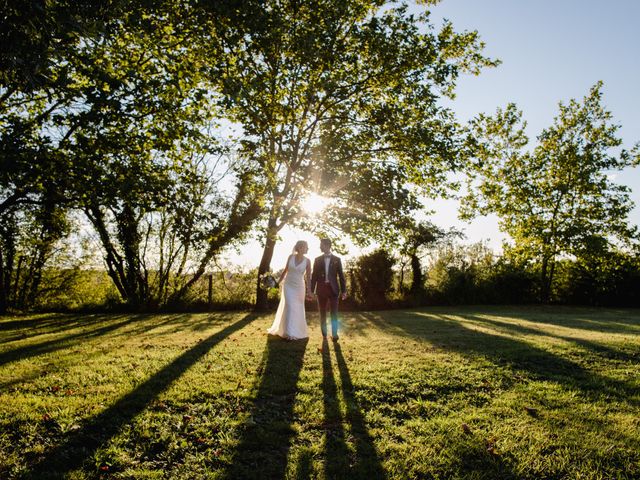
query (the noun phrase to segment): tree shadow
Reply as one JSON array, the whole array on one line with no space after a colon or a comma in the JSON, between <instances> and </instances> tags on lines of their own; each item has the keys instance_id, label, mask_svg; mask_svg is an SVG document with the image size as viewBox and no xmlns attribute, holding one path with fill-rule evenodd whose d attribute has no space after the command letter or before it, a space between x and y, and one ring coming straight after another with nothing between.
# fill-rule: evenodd
<instances>
[{"instance_id":1,"label":"tree shadow","mask_svg":"<svg viewBox=\"0 0 640 480\"><path fill-rule=\"evenodd\" d=\"M443 350L454 351L464 355L479 355L492 361L498 365L505 365L534 379L553 381L566 387L578 389L592 399L613 398L621 402L636 406L640 404L637 398L639 390L630 383L615 380L586 369L578 363L524 341L505 336L499 333L494 334L476 330L465 326L453 315L448 315L415 311L402 311L402 318L398 318L392 323L378 315L367 313L362 315L383 330L390 331L402 336L413 338L420 338Z\"/></svg>"},{"instance_id":2,"label":"tree shadow","mask_svg":"<svg viewBox=\"0 0 640 480\"><path fill-rule=\"evenodd\" d=\"M100 337L127 325L134 321L131 317L125 317L125 319L118 321L114 321L122 317L117 317L113 322L99 328L91 329L84 329L77 333L62 336L49 340L43 341L38 343L25 345L14 349L4 351L0 353L0 366L7 364L11 362L26 359L48 353L54 352L63 348L67 348L75 344L89 340L96 337Z\"/></svg>"},{"instance_id":3,"label":"tree shadow","mask_svg":"<svg viewBox=\"0 0 640 480\"><path fill-rule=\"evenodd\" d=\"M0 332L19 332L1 339L0 344L29 339L46 334L46 335L55 334L81 328L89 327L102 322L116 318L122 318L124 315L86 315L53 314L34 318L19 320L0 321Z\"/></svg>"},{"instance_id":4,"label":"tree shadow","mask_svg":"<svg viewBox=\"0 0 640 480\"><path fill-rule=\"evenodd\" d=\"M640 309L617 309L586 307L540 306L519 306L515 308L507 306L475 306L471 307L459 307L459 314L464 316L467 310L472 314L485 313L498 317L516 318L531 322L553 325L561 327L601 332L624 333L640 333Z\"/></svg>"},{"instance_id":5,"label":"tree shadow","mask_svg":"<svg viewBox=\"0 0 640 480\"><path fill-rule=\"evenodd\" d=\"M231 464L225 473L225 478L233 479L266 478L285 478L288 464L288 456L295 432L291 426L294 420L293 413L298 381L302 367L308 340L287 341L278 337L268 336L263 371L258 388L249 420L245 426Z\"/></svg>"},{"instance_id":6,"label":"tree shadow","mask_svg":"<svg viewBox=\"0 0 640 480\"><path fill-rule=\"evenodd\" d=\"M464 315L463 318L467 319L479 324L485 324L498 331L509 334L517 333L525 335L530 335L555 338L575 344L596 354L605 359L618 360L629 362L637 362L640 358L640 348L636 353L631 353L588 340L549 332L539 329L525 326L513 323L506 320L496 320L482 316L474 315Z\"/></svg>"},{"instance_id":7,"label":"tree shadow","mask_svg":"<svg viewBox=\"0 0 640 480\"><path fill-rule=\"evenodd\" d=\"M0 315L0 331L22 330L28 328L45 328L52 325L58 325L61 323L71 324L79 322L80 318L84 318L82 316L75 314L62 314L52 313L50 314L38 314L26 316L22 319L21 316L14 317L14 316L3 318ZM92 317L96 318L105 317L102 315L90 315L87 317Z\"/></svg>"},{"instance_id":8,"label":"tree shadow","mask_svg":"<svg viewBox=\"0 0 640 480\"><path fill-rule=\"evenodd\" d=\"M186 371L205 355L217 344L233 333L245 327L257 317L253 314L249 314L205 339L173 360L129 393L122 397L107 409L85 422L79 429L65 435L59 443L47 451L30 466L26 478L46 479L66 476L71 471L81 467L98 449L112 438L127 424L147 407L151 401L168 388Z\"/></svg>"},{"instance_id":9,"label":"tree shadow","mask_svg":"<svg viewBox=\"0 0 640 480\"><path fill-rule=\"evenodd\" d=\"M193 314L186 313L154 314L151 315L152 323L139 322L125 332L120 335L133 335L153 333L154 338L160 335L171 335L176 333L193 332L200 332L210 329L213 325L226 323L236 317L243 312L233 312L221 313L217 312L214 314L203 314L205 313ZM195 314L199 318L194 319ZM244 312L246 315L250 312Z\"/></svg>"},{"instance_id":10,"label":"tree shadow","mask_svg":"<svg viewBox=\"0 0 640 480\"><path fill-rule=\"evenodd\" d=\"M154 337L161 335L169 335L187 330L200 331L213 325L226 323L236 316L231 314L217 315L213 318L209 315L205 315L193 325L184 321L192 316L188 314L173 314L162 316L151 314L137 314L135 315L101 316L94 319L87 324L77 321L55 329L41 332L41 334L54 334L77 328L81 328L80 332L59 335L52 339L26 345L0 352L0 366L16 361L54 352L61 349L71 347L76 344L101 337L108 333L113 333L111 337L125 336L132 337L142 334L148 334L153 333ZM95 329L95 325L109 320L107 324ZM153 332L163 328L169 328L167 331ZM30 337L20 337L19 340L35 337L35 334ZM170 328L173 324L175 328Z\"/></svg>"}]
</instances>

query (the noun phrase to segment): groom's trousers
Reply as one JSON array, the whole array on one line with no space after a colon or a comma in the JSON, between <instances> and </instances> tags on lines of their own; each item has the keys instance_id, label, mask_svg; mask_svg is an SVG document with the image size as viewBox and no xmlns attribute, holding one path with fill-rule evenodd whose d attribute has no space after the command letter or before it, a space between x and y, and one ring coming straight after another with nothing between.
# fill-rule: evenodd
<instances>
[{"instance_id":1,"label":"groom's trousers","mask_svg":"<svg viewBox=\"0 0 640 480\"><path fill-rule=\"evenodd\" d=\"M318 283L317 290L316 290L320 315L321 329L323 336L327 337L327 327L326 323L327 305L329 305L331 317L331 326L332 336L337 337L338 335L338 295L334 293L329 283Z\"/></svg>"}]
</instances>

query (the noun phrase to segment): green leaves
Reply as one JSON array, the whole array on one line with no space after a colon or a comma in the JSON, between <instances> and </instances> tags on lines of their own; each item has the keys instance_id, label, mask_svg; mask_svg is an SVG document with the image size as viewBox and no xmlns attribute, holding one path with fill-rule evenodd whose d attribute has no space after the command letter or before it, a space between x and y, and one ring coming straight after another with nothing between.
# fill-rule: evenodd
<instances>
[{"instance_id":1,"label":"green leaves","mask_svg":"<svg viewBox=\"0 0 640 480\"><path fill-rule=\"evenodd\" d=\"M512 237L518 250L529 252L529 257L538 259L542 265L543 282L550 290L553 279L553 266L561 255L580 255L595 237L609 244L617 241L626 242L636 237L635 230L627 224L627 216L633 206L626 187L614 183L611 173L634 165L633 155L625 151L615 154L623 141L615 135L620 126L611 123L612 115L602 107L602 83L598 82L581 103L574 100L559 106L559 113L552 125L540 134L535 148L527 151L528 139L524 133L525 124L522 120L522 113L513 105L498 111L494 117L481 115L471 122L469 143L476 152L475 160L470 172L469 191L463 203L462 210L467 219L479 214L495 213L500 219L501 228Z\"/></svg>"},{"instance_id":2,"label":"green leaves","mask_svg":"<svg viewBox=\"0 0 640 480\"><path fill-rule=\"evenodd\" d=\"M496 63L482 56L477 33L457 34L449 23L435 34L426 14L416 17L409 13L405 4L361 0L339 1L331 0L307 2L252 2L246 9L230 13L219 34L227 54L220 57L213 70L213 81L217 81L225 116L241 125L246 137L240 154L259 165L268 188L266 225L282 226L290 222L313 229L312 220L298 209L299 199L310 191L334 198L337 210L331 218L344 218L343 224L337 227L363 243L388 231L394 222L418 207L415 194L406 184L414 183L426 194L437 195L446 190L446 173L457 166L462 143L458 126L452 114L438 103L438 95L451 93L459 69L476 71Z\"/></svg>"}]
</instances>

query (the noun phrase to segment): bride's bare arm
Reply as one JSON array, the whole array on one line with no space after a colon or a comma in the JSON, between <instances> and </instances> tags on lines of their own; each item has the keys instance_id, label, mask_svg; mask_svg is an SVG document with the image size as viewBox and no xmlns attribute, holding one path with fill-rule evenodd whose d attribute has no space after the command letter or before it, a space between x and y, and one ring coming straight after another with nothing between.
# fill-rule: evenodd
<instances>
[{"instance_id":1,"label":"bride's bare arm","mask_svg":"<svg viewBox=\"0 0 640 480\"><path fill-rule=\"evenodd\" d=\"M286 263L285 267L276 283L277 283L278 286L281 283L285 276L288 270L289 260L290 260L290 256L289 256Z\"/></svg>"}]
</instances>

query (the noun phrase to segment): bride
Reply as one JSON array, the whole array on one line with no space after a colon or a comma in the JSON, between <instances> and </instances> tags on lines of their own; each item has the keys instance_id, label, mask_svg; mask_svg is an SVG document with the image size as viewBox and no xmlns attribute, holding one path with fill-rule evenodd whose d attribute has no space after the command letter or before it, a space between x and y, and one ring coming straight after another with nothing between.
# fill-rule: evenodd
<instances>
[{"instance_id":1,"label":"bride","mask_svg":"<svg viewBox=\"0 0 640 480\"><path fill-rule=\"evenodd\" d=\"M305 297L311 297L310 284L311 269L310 261L305 255L308 251L307 241L299 241L294 245L293 254L289 256L285 268L277 282L278 285L284 280L280 301L273 324L267 331L270 335L276 335L291 340L308 338L308 331L305 312Z\"/></svg>"}]
</instances>

